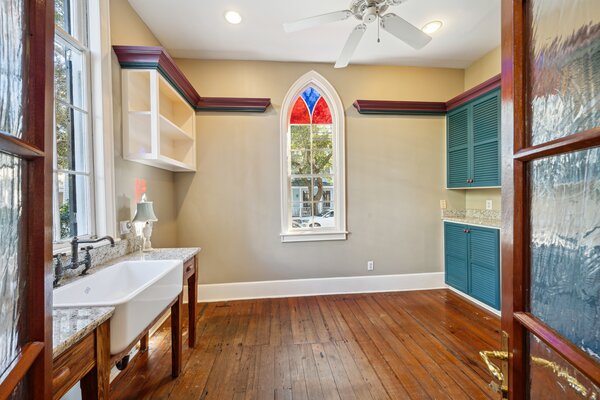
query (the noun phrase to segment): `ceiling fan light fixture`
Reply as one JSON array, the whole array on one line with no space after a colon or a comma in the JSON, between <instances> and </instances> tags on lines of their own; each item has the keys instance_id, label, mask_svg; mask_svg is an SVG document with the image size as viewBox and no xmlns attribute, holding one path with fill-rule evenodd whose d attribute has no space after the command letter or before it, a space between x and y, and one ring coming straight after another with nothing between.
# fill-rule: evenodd
<instances>
[{"instance_id":1,"label":"ceiling fan light fixture","mask_svg":"<svg viewBox=\"0 0 600 400\"><path fill-rule=\"evenodd\" d=\"M224 16L227 22L234 25L238 24L242 22L242 18L240 14L236 11L227 11Z\"/></svg>"},{"instance_id":2,"label":"ceiling fan light fixture","mask_svg":"<svg viewBox=\"0 0 600 400\"><path fill-rule=\"evenodd\" d=\"M434 21L429 22L422 27L422 31L427 34L432 34L438 31L443 25L442 21L436 20Z\"/></svg>"}]
</instances>

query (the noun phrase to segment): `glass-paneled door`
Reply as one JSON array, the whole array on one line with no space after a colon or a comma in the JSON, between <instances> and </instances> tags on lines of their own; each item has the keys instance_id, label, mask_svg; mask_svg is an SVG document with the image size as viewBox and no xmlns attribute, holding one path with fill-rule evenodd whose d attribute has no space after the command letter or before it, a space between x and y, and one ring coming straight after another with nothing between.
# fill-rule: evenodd
<instances>
[{"instance_id":1,"label":"glass-paneled door","mask_svg":"<svg viewBox=\"0 0 600 400\"><path fill-rule=\"evenodd\" d=\"M52 326L51 321L52 272L51 243L52 131L52 79L53 3L42 0L0 0L0 399L51 399Z\"/></svg>"},{"instance_id":2,"label":"glass-paneled door","mask_svg":"<svg viewBox=\"0 0 600 400\"><path fill-rule=\"evenodd\" d=\"M502 325L505 348L498 351L484 352L484 358L499 365L487 364L497 380L492 385L508 399L600 399L600 0L502 0L502 67L503 191L502 270L503 284Z\"/></svg>"}]
</instances>

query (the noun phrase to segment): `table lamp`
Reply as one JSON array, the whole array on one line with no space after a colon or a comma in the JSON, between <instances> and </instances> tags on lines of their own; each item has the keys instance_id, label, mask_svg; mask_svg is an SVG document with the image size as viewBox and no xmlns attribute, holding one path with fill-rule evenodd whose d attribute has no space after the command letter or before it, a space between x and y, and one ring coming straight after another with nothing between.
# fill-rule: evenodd
<instances>
[{"instance_id":1,"label":"table lamp","mask_svg":"<svg viewBox=\"0 0 600 400\"><path fill-rule=\"evenodd\" d=\"M152 247L150 237L151 239L153 221L154 222L158 221L153 209L153 203L146 200L146 194L143 194L141 200L137 205L136 213L134 218L132 222L137 223L144 224L142 230L143 244L142 248L144 252L148 252L153 250Z\"/></svg>"}]
</instances>

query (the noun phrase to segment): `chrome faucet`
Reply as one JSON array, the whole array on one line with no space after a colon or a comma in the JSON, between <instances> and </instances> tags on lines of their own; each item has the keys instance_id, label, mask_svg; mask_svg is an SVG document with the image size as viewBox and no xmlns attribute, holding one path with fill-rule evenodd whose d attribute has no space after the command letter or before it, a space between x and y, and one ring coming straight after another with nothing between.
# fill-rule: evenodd
<instances>
[{"instance_id":1,"label":"chrome faucet","mask_svg":"<svg viewBox=\"0 0 600 400\"><path fill-rule=\"evenodd\" d=\"M70 264L64 265L61 258L67 255L64 253L58 254L54 256L55 260L55 269L54 267L55 276L53 284L55 288L59 283L63 275L65 270L72 269L76 269L82 265L86 266L80 274L82 276L87 274L92 265L90 250L93 249L93 246L82 247L81 250L86 252L83 261L79 261L79 244L86 244L97 243L104 240L108 240L111 244L111 248L115 246L114 239L110 236L105 236L97 239L81 240L75 237L71 240L71 260Z\"/></svg>"}]
</instances>

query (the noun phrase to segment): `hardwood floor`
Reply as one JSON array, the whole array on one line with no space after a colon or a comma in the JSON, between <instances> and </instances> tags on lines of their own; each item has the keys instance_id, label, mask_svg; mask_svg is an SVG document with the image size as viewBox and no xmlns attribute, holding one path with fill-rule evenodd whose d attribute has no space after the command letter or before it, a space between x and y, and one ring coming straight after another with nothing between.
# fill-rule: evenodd
<instances>
[{"instance_id":1,"label":"hardwood floor","mask_svg":"<svg viewBox=\"0 0 600 400\"><path fill-rule=\"evenodd\" d=\"M150 338L149 351L135 358L125 372L112 384L113 399L424 399L498 399L486 386L491 379L478 356L479 349L499 349L500 322L497 317L475 306L448 290L425 291L271 299L200 304L197 325L198 340L195 349L189 349L184 339L183 371L177 379L171 380L170 325L168 321Z\"/></svg>"}]
</instances>

